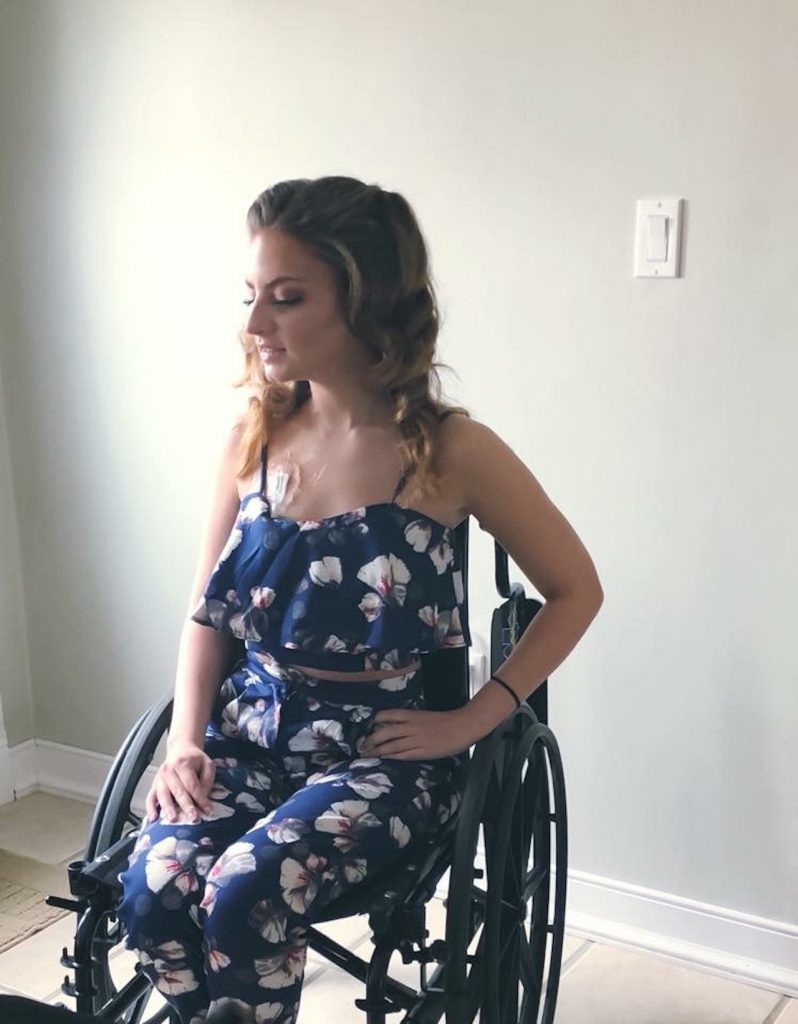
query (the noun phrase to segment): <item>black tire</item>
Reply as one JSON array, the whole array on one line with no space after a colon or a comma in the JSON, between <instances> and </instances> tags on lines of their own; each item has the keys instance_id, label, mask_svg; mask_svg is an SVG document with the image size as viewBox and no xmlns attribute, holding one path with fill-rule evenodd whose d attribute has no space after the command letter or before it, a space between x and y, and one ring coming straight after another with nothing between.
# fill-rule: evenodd
<instances>
[{"instance_id":1,"label":"black tire","mask_svg":"<svg viewBox=\"0 0 798 1024\"><path fill-rule=\"evenodd\" d=\"M446 920L447 968L446 1024L472 1024L478 1013L481 1024L550 1024L554 1019L562 958L567 876L567 823L564 780L561 760L554 734L540 722L528 706L523 704L509 719L477 744L472 757L464 800L460 812L450 878ZM474 866L480 834L486 857L485 889L474 883L481 874ZM552 823L556 827L554 898L550 922Z\"/></svg>"},{"instance_id":2,"label":"black tire","mask_svg":"<svg viewBox=\"0 0 798 1024\"><path fill-rule=\"evenodd\" d=\"M163 697L141 716L117 758L118 768L116 772L112 769L113 778L101 811L92 823L91 840L94 846L91 859L102 853L125 834L140 825L142 819L131 810L133 794L142 776L151 762L158 744L168 728L172 713L173 699L171 694Z\"/></svg>"},{"instance_id":3,"label":"black tire","mask_svg":"<svg viewBox=\"0 0 798 1024\"><path fill-rule=\"evenodd\" d=\"M119 840L139 829L142 819L131 807L134 792L149 765L171 719L173 697L170 693L142 714L126 738L107 775L92 819L85 857L87 861L97 860ZM176 1019L168 1006L161 1007L148 1018L143 1017L154 989L138 972L128 984L132 986L129 998L122 997L110 971L109 952L124 939L124 927L111 906L98 911L92 906L79 923L76 947L88 948L92 965L91 996L79 996L77 1009L81 1012L102 1014L102 1018L132 1024L157 1024L168 1019ZM118 1013L109 1011L109 1002L119 998L122 1004ZM90 936L81 935L81 929L89 929Z\"/></svg>"},{"instance_id":4,"label":"black tire","mask_svg":"<svg viewBox=\"0 0 798 1024\"><path fill-rule=\"evenodd\" d=\"M97 830L97 852L102 852L123 836L138 828L143 819L130 808L134 792L146 770L151 763L156 749L170 724L174 697L170 694L161 698L142 718L126 750ZM169 1006L163 1006L148 1017L144 1017L153 989L149 985L142 995L126 1010L121 1018L126 1024L157 1024L173 1017ZM98 966L104 991L103 1005L119 993L111 973L109 960L105 956ZM114 913L115 933L120 942L124 936L124 928Z\"/></svg>"},{"instance_id":5,"label":"black tire","mask_svg":"<svg viewBox=\"0 0 798 1024\"><path fill-rule=\"evenodd\" d=\"M107 774L97 801L95 805L86 845L83 856L87 862L93 861L98 852L98 845L100 828L103 820L117 780L121 766L125 760L128 751L149 713L149 710L145 710L128 733Z\"/></svg>"}]
</instances>

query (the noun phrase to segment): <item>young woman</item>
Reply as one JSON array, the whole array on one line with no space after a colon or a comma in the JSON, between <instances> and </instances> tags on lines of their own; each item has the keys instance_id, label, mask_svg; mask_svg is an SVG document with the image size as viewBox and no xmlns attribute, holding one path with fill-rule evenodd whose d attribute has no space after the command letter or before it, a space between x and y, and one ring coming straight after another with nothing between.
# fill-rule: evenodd
<instances>
[{"instance_id":1,"label":"young woman","mask_svg":"<svg viewBox=\"0 0 798 1024\"><path fill-rule=\"evenodd\" d=\"M306 954L307 927L330 901L406 856L459 811L467 749L504 719L573 650L604 598L592 560L575 533L510 447L461 407L443 404L434 357L439 320L424 239L409 204L400 194L338 176L280 182L257 197L246 217L251 246L244 345L249 404L224 444L178 657L174 707L166 755L147 798L148 816L124 873L120 914L143 968L185 1024L240 1019L265 1024L293 1024L298 1012ZM453 530L469 514L502 545L547 601L497 674L463 708L443 713L424 708L418 654L472 642L463 604L462 558ZM246 644L230 673L233 637Z\"/></svg>"}]
</instances>

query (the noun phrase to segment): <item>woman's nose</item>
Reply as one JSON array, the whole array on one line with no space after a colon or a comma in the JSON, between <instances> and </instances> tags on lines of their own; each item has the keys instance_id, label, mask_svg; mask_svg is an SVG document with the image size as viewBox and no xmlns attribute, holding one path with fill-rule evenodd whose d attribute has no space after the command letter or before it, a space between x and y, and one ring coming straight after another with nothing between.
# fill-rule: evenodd
<instances>
[{"instance_id":1,"label":"woman's nose","mask_svg":"<svg viewBox=\"0 0 798 1024\"><path fill-rule=\"evenodd\" d=\"M262 304L255 303L250 307L245 329L247 333L262 336L266 338L273 336L275 324L275 320L273 316L266 307Z\"/></svg>"}]
</instances>

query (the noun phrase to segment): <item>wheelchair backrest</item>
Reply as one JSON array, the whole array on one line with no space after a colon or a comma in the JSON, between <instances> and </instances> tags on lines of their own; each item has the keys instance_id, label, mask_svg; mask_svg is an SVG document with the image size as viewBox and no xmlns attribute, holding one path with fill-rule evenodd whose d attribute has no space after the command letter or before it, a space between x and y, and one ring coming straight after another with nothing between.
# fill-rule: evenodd
<instances>
[{"instance_id":1,"label":"wheelchair backrest","mask_svg":"<svg viewBox=\"0 0 798 1024\"><path fill-rule=\"evenodd\" d=\"M469 647L464 646L440 649L420 655L423 688L426 706L431 710L452 710L466 704L470 698ZM469 622L468 549L470 514L453 530L453 543L462 553L463 610L464 620Z\"/></svg>"}]
</instances>

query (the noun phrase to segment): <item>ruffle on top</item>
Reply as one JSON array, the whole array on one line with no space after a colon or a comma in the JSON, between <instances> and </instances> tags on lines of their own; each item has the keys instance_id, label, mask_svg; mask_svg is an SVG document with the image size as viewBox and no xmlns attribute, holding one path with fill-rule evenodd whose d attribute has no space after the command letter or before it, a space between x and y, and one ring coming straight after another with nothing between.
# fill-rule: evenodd
<instances>
[{"instance_id":1,"label":"ruffle on top","mask_svg":"<svg viewBox=\"0 0 798 1024\"><path fill-rule=\"evenodd\" d=\"M270 516L268 505L258 492L244 497L233 527L191 619L246 640L248 648L269 652L279 660L320 667L348 669L400 667L411 661L410 655L447 647L470 646L472 641L465 613L461 553L452 542L453 529L417 511L391 503L379 503L320 520L293 520Z\"/></svg>"}]
</instances>

